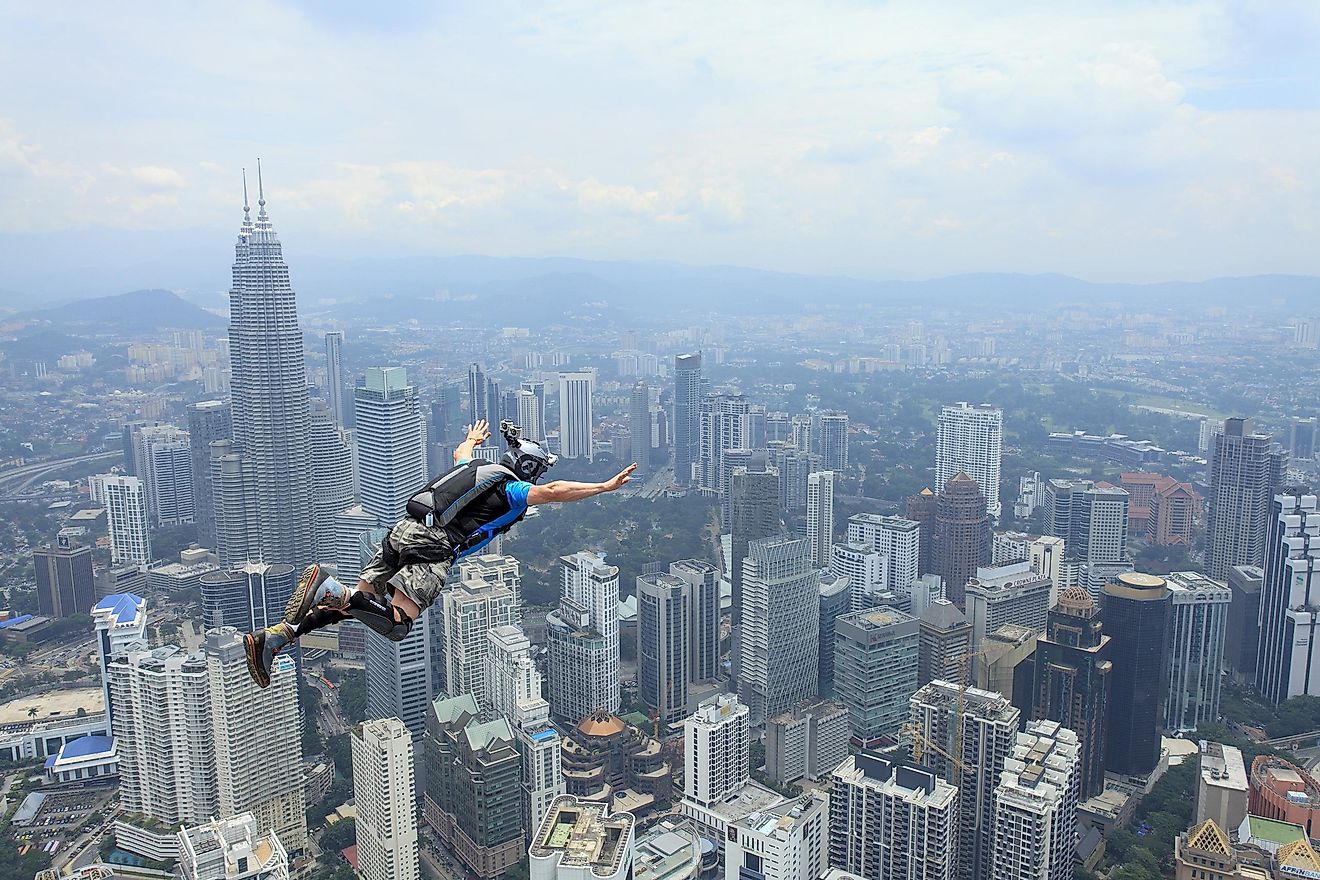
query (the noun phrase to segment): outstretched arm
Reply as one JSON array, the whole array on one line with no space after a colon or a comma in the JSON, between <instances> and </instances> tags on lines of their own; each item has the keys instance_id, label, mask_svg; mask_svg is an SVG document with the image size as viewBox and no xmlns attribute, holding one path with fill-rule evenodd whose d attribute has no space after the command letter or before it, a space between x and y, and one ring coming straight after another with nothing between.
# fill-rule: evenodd
<instances>
[{"instance_id":1,"label":"outstretched arm","mask_svg":"<svg viewBox=\"0 0 1320 880\"><path fill-rule=\"evenodd\" d=\"M487 420L478 420L472 425L468 427L466 439L455 450L453 456L455 464L467 459L472 458L476 447L485 442L491 436Z\"/></svg>"},{"instance_id":2,"label":"outstretched arm","mask_svg":"<svg viewBox=\"0 0 1320 880\"><path fill-rule=\"evenodd\" d=\"M571 481L555 481L542 485L534 485L528 492L527 503L532 506L545 503L575 501L616 490L630 482L631 475L637 466L635 462L609 480L599 483L583 483Z\"/></svg>"}]
</instances>

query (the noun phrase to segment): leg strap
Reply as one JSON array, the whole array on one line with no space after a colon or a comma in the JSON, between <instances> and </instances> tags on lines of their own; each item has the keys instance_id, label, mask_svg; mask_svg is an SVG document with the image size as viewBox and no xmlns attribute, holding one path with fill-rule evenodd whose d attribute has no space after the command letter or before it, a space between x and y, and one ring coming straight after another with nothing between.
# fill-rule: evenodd
<instances>
[{"instance_id":1,"label":"leg strap","mask_svg":"<svg viewBox=\"0 0 1320 880\"><path fill-rule=\"evenodd\" d=\"M333 625L347 619L347 613L333 608L313 608L311 612L301 621L295 629L296 636L301 636L318 629Z\"/></svg>"},{"instance_id":2,"label":"leg strap","mask_svg":"<svg viewBox=\"0 0 1320 880\"><path fill-rule=\"evenodd\" d=\"M348 615L359 620L369 628L395 642L401 641L409 634L413 621L401 610L394 607L388 594L382 595L358 590L353 592L346 610Z\"/></svg>"}]
</instances>

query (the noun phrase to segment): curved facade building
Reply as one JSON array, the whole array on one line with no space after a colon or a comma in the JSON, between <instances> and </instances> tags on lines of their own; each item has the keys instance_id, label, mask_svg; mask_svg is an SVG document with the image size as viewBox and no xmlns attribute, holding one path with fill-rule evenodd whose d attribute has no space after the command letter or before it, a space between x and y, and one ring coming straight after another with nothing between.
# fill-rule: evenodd
<instances>
[{"instance_id":1,"label":"curved facade building","mask_svg":"<svg viewBox=\"0 0 1320 880\"><path fill-rule=\"evenodd\" d=\"M1302 826L1310 837L1320 830L1320 786L1308 771L1282 758L1262 755L1253 759L1249 780L1249 812L1254 815Z\"/></svg>"},{"instance_id":2,"label":"curved facade building","mask_svg":"<svg viewBox=\"0 0 1320 880\"><path fill-rule=\"evenodd\" d=\"M286 564L270 565L254 562L227 570L204 574L201 578L203 625L208 629L230 626L242 632L253 632L271 625L281 619L296 584L296 571L294 566Z\"/></svg>"},{"instance_id":3,"label":"curved facade building","mask_svg":"<svg viewBox=\"0 0 1320 880\"><path fill-rule=\"evenodd\" d=\"M1111 657L1114 665L1111 684L1110 705L1123 707L1122 711L1111 712L1108 724L1106 770L1121 774L1144 776L1155 770L1160 755L1160 729L1163 705L1167 690L1167 643L1170 620L1170 591L1163 577L1128 571L1105 585L1101 593L1103 629L1111 638Z\"/></svg>"}]
</instances>

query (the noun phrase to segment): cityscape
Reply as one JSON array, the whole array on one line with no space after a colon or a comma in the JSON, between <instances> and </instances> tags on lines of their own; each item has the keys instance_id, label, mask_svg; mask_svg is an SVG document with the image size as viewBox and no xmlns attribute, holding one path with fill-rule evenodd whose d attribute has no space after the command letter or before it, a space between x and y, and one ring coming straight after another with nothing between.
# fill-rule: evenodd
<instances>
[{"instance_id":1,"label":"cityscape","mask_svg":"<svg viewBox=\"0 0 1320 880\"><path fill-rule=\"evenodd\" d=\"M286 152L280 161L242 156L227 170L226 217L206 227L206 254L133 290L141 266L80 275L92 254L73 254L38 282L20 260L0 269L0 880L1237 880L1320 879L1320 277L1252 272L1188 282L1116 274L1094 283L1057 273L893 274L665 261L694 251L620 258L583 243L582 256L461 256L457 236L434 253L375 252L389 225L360 217L365 247L322 258L298 237L317 202ZM389 588L419 607L417 618L376 627L345 601L336 624L301 628L259 676L252 638L286 628L312 574L375 588L363 569L400 555L441 585L433 603L394 575ZM518 439L534 442L550 466L523 498L557 498L469 525L476 504L520 483ZM415 500L463 468L502 474L443 510ZM438 563L397 545L400 521L450 547ZM0 209L0 255L14 246Z\"/></svg>"}]
</instances>

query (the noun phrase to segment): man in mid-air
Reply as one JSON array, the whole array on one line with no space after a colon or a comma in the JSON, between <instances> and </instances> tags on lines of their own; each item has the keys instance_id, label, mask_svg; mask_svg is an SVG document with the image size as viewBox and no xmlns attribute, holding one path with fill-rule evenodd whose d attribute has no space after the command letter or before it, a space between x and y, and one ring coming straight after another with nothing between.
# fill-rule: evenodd
<instances>
[{"instance_id":1,"label":"man in mid-air","mask_svg":"<svg viewBox=\"0 0 1320 880\"><path fill-rule=\"evenodd\" d=\"M616 490L630 482L636 463L601 484L557 481L537 486L537 482L558 459L539 442L522 438L520 428L507 421L499 425L508 449L496 464L473 459L474 450L491 436L487 423L480 419L469 428L465 441L454 451L455 466L408 499L406 518L399 520L382 540L380 549L351 588L313 564L303 572L281 622L245 637L247 664L252 678L262 688L269 686L271 665L277 653L304 634L352 617L394 642L406 637L418 616L445 590L450 567L457 560L477 552L524 517L529 507L547 503L575 501Z\"/></svg>"}]
</instances>

